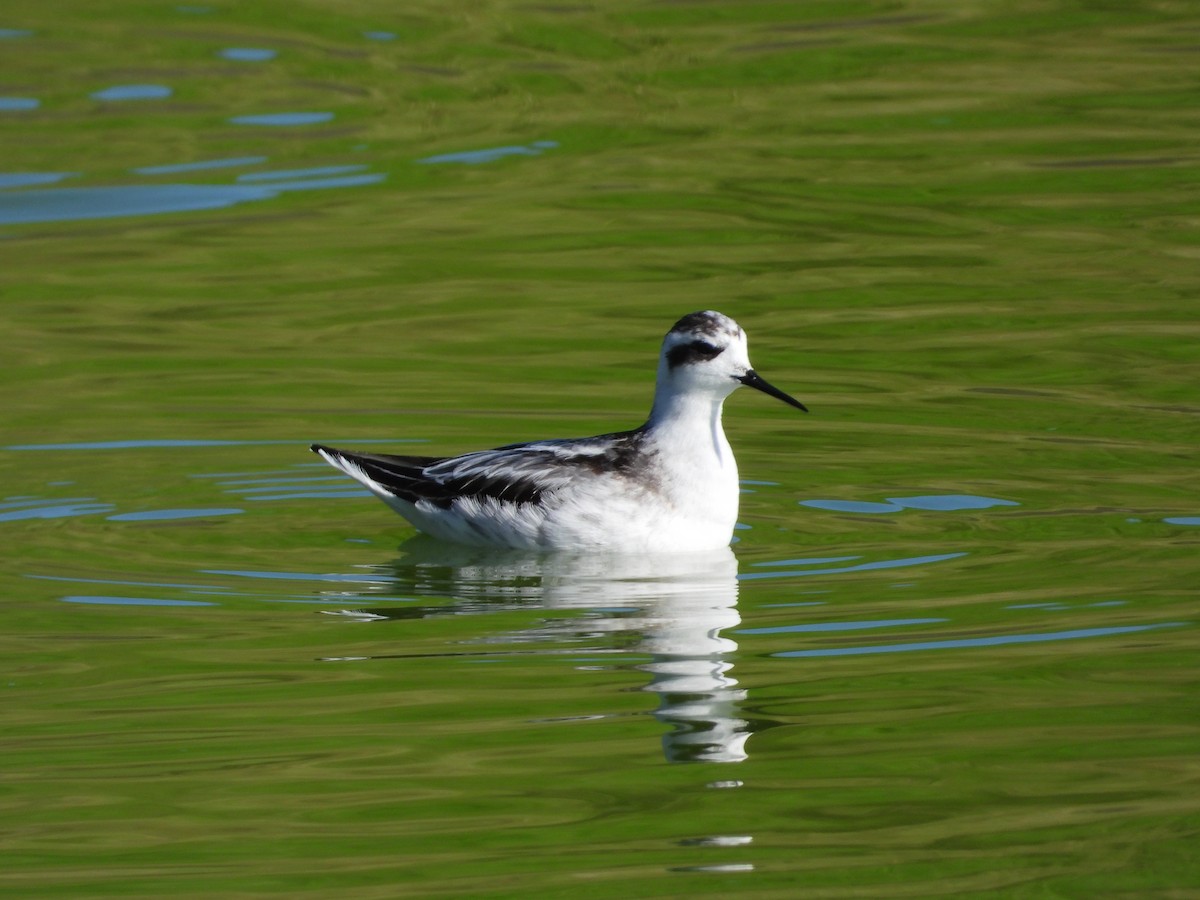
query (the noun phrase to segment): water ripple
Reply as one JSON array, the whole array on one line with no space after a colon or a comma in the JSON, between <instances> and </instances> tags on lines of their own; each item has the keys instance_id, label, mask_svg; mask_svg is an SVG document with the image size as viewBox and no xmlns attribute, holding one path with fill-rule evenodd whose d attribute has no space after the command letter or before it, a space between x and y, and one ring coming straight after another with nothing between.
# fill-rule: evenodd
<instances>
[{"instance_id":1,"label":"water ripple","mask_svg":"<svg viewBox=\"0 0 1200 900\"><path fill-rule=\"evenodd\" d=\"M213 602L204 601L152 598L134 598L130 597L82 595L61 597L61 601L73 603L99 605L177 607L205 607L220 605Z\"/></svg>"},{"instance_id":2,"label":"water ripple","mask_svg":"<svg viewBox=\"0 0 1200 900\"><path fill-rule=\"evenodd\" d=\"M0 189L20 188L55 183L69 177L76 177L78 173L0 173Z\"/></svg>"},{"instance_id":3,"label":"water ripple","mask_svg":"<svg viewBox=\"0 0 1200 900\"><path fill-rule=\"evenodd\" d=\"M163 85L141 84L117 85L90 94L93 99L109 102L119 102L164 99L172 95L172 89Z\"/></svg>"},{"instance_id":4,"label":"water ripple","mask_svg":"<svg viewBox=\"0 0 1200 900\"><path fill-rule=\"evenodd\" d=\"M779 572L766 572L742 573L737 576L739 581L743 581L844 573L905 567L949 560L966 556L965 552L950 553L913 557L862 563L850 566L812 569L791 569Z\"/></svg>"},{"instance_id":5,"label":"water ripple","mask_svg":"<svg viewBox=\"0 0 1200 900\"><path fill-rule=\"evenodd\" d=\"M318 124L330 121L335 117L333 112L286 112L283 113L244 115L230 118L229 122L233 124L253 126L282 127Z\"/></svg>"},{"instance_id":6,"label":"water ripple","mask_svg":"<svg viewBox=\"0 0 1200 900\"><path fill-rule=\"evenodd\" d=\"M943 623L950 620L944 618L897 618L899 619L830 622L742 629L736 629L736 634L759 635L806 632L834 632L873 629L897 627L912 625Z\"/></svg>"},{"instance_id":7,"label":"water ripple","mask_svg":"<svg viewBox=\"0 0 1200 900\"><path fill-rule=\"evenodd\" d=\"M322 574L314 573L247 570L206 569L200 571L204 574L244 577L257 579L280 580L382 584L393 583L397 581L396 577L379 574L367 575L363 574L327 573Z\"/></svg>"},{"instance_id":8,"label":"water ripple","mask_svg":"<svg viewBox=\"0 0 1200 900\"><path fill-rule=\"evenodd\" d=\"M235 157L176 164L171 164L136 168L132 170L135 174L150 175L175 174L196 171L257 165L267 161L268 157L264 156L250 156L246 157Z\"/></svg>"},{"instance_id":9,"label":"water ripple","mask_svg":"<svg viewBox=\"0 0 1200 900\"><path fill-rule=\"evenodd\" d=\"M242 514L245 510L234 508L197 508L195 509L170 509L141 511L111 515L107 517L110 521L160 521L222 516Z\"/></svg>"},{"instance_id":10,"label":"water ripple","mask_svg":"<svg viewBox=\"0 0 1200 900\"><path fill-rule=\"evenodd\" d=\"M217 54L222 58L233 61L246 62L258 62L269 61L277 56L277 50L262 48L224 48Z\"/></svg>"},{"instance_id":11,"label":"water ripple","mask_svg":"<svg viewBox=\"0 0 1200 900\"><path fill-rule=\"evenodd\" d=\"M21 500L0 504L0 522L5 522L32 519L52 519L112 512L116 507L112 504L97 502L95 498L31 499Z\"/></svg>"},{"instance_id":12,"label":"water ripple","mask_svg":"<svg viewBox=\"0 0 1200 900\"><path fill-rule=\"evenodd\" d=\"M547 149L557 148L559 144L554 141L536 141L528 145L505 146L437 155L418 159L417 163L428 164L440 164L453 163L473 165L491 162L509 156L537 156Z\"/></svg>"},{"instance_id":13,"label":"water ripple","mask_svg":"<svg viewBox=\"0 0 1200 900\"><path fill-rule=\"evenodd\" d=\"M297 181L301 179L312 178L334 175L341 175L354 172L360 172L368 168L368 166L360 164L356 165L327 166L310 168L251 173L242 175L237 178L238 183L244 183L268 181L284 181L288 180Z\"/></svg>"},{"instance_id":14,"label":"water ripple","mask_svg":"<svg viewBox=\"0 0 1200 900\"><path fill-rule=\"evenodd\" d=\"M790 658L828 657L909 652L928 650L970 648L1059 641L1137 633L1168 628L1181 627L1191 623L1183 622L1168 622L1155 624L1075 629L1055 632L1001 635L984 637L938 640L878 645L772 652L773 657Z\"/></svg>"},{"instance_id":15,"label":"water ripple","mask_svg":"<svg viewBox=\"0 0 1200 900\"><path fill-rule=\"evenodd\" d=\"M983 509L999 506L1019 506L1017 502L1003 499L964 494L948 494L889 498L884 502L862 501L850 501L831 499L817 499L798 501L803 506L830 511L869 514L884 514L897 512L903 509L915 509L929 511L951 511Z\"/></svg>"}]
</instances>

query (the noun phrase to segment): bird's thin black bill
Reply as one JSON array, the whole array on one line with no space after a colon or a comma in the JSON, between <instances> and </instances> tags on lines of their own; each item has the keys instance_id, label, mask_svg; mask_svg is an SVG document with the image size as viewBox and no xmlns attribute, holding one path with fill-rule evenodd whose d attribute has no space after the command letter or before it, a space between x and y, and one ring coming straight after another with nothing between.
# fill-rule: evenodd
<instances>
[{"instance_id":1,"label":"bird's thin black bill","mask_svg":"<svg viewBox=\"0 0 1200 900\"><path fill-rule=\"evenodd\" d=\"M738 379L743 383L763 392L803 411L808 412L807 407L802 403L763 379L752 369Z\"/></svg>"}]
</instances>

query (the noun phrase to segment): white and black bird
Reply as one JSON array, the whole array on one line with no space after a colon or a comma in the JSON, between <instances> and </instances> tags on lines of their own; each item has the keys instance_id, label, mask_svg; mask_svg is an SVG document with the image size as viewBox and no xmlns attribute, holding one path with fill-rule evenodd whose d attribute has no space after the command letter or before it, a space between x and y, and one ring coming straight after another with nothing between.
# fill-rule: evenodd
<instances>
[{"instance_id":1,"label":"white and black bird","mask_svg":"<svg viewBox=\"0 0 1200 900\"><path fill-rule=\"evenodd\" d=\"M577 439L541 440L443 458L348 452L314 443L311 449L336 468L357 480L422 532L455 543L533 550L600 550L624 552L678 552L711 550L729 545L737 518L740 492L736 462L721 425L724 398L745 384L807 412L805 405L763 380L750 365L745 332L732 319L715 311L701 311L684 316L668 331L662 345L653 404L647 423L633 430Z\"/></svg>"}]
</instances>

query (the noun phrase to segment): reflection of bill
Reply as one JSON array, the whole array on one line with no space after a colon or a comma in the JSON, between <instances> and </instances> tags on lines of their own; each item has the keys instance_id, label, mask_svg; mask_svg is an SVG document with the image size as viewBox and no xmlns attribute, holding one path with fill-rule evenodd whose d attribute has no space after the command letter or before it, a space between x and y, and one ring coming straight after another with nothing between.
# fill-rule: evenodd
<instances>
[{"instance_id":1,"label":"reflection of bill","mask_svg":"<svg viewBox=\"0 0 1200 900\"><path fill-rule=\"evenodd\" d=\"M726 659L738 646L720 633L741 623L737 608L737 559L729 548L698 554L657 555L539 554L464 548L416 537L404 545L404 556L391 565L395 577L386 588L454 598L454 611L537 604L548 609L589 609L584 628L591 634L625 635L635 639L622 646L623 652L652 656L651 661L636 667L652 676L645 690L659 695L655 717L673 727L663 740L665 757L671 761L737 762L744 759L749 724L736 713L746 694L728 674L733 665ZM578 618L561 618L509 636L520 641L576 638L582 624ZM361 617L409 618L417 611L380 608L355 614Z\"/></svg>"}]
</instances>

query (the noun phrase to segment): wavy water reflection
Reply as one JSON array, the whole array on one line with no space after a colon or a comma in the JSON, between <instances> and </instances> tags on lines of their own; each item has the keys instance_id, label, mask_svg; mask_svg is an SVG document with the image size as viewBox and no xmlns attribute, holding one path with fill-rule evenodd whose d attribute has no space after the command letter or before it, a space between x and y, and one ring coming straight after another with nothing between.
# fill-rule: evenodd
<instances>
[{"instance_id":1,"label":"wavy water reflection","mask_svg":"<svg viewBox=\"0 0 1200 900\"><path fill-rule=\"evenodd\" d=\"M984 509L999 506L1020 506L1017 502L1004 499L965 494L948 494L944 495L925 495L888 498L884 502L870 501L855 501L831 499L815 499L799 501L801 506L829 511L868 514L884 514L898 512L905 509L912 509L928 511L958 511Z\"/></svg>"},{"instance_id":2,"label":"wavy water reflection","mask_svg":"<svg viewBox=\"0 0 1200 900\"><path fill-rule=\"evenodd\" d=\"M10 522L29 519L44 519L61 518L112 512L116 507L112 504L100 502L95 498L49 498L22 497L9 499L0 504L0 522Z\"/></svg>"},{"instance_id":3,"label":"wavy water reflection","mask_svg":"<svg viewBox=\"0 0 1200 900\"><path fill-rule=\"evenodd\" d=\"M542 140L526 145L512 145L449 153L426 157L416 160L422 164L461 164L474 165L488 163L510 156L539 156L546 150L556 148L560 145L555 141Z\"/></svg>"},{"instance_id":4,"label":"wavy water reflection","mask_svg":"<svg viewBox=\"0 0 1200 900\"><path fill-rule=\"evenodd\" d=\"M0 189L20 188L54 183L69 177L74 177L77 173L64 173L0 173ZM4 98L0 98L0 109L2 109Z\"/></svg>"},{"instance_id":5,"label":"wavy water reflection","mask_svg":"<svg viewBox=\"0 0 1200 900\"><path fill-rule=\"evenodd\" d=\"M721 633L739 625L737 560L732 551L665 556L543 555L455 547L418 537L403 545L403 555L388 566L383 589L451 599L450 607L422 609L386 607L346 611L360 621L382 621L476 610L481 606L540 606L549 610L584 614L549 617L536 627L487 638L488 642L553 643L602 652L617 646L621 655L651 656L633 667L649 675L643 690L659 697L654 716L672 728L663 738L663 754L670 761L736 762L746 759L745 744L753 729L738 711L746 696L730 673L737 643Z\"/></svg>"},{"instance_id":6,"label":"wavy water reflection","mask_svg":"<svg viewBox=\"0 0 1200 900\"><path fill-rule=\"evenodd\" d=\"M1166 622L1141 625L1072 629L1054 632L995 635L983 637L950 639L834 648L821 648L780 652L772 655L783 658L803 658L849 656L933 650L992 647L1015 644L1041 643L1129 634L1185 626L1187 622Z\"/></svg>"},{"instance_id":7,"label":"wavy water reflection","mask_svg":"<svg viewBox=\"0 0 1200 900\"><path fill-rule=\"evenodd\" d=\"M130 170L134 173L151 176L155 175L172 174L226 168L232 168L257 165L267 161L269 157L263 156L245 156L196 161L185 163L141 167Z\"/></svg>"},{"instance_id":8,"label":"wavy water reflection","mask_svg":"<svg viewBox=\"0 0 1200 900\"><path fill-rule=\"evenodd\" d=\"M41 187L78 174L57 172L0 173L0 224L24 224L151 215L220 209L244 203L274 199L284 193L357 187L379 184L387 179L385 173L363 171L369 167L361 163L243 174L232 184L181 183L159 184L128 184L78 187ZM265 156L243 156L132 168L134 174L149 176L180 174L258 165L266 161ZM332 114L305 114L240 117L238 124L283 125L306 124L331 118ZM94 94L100 100L136 99L130 86Z\"/></svg>"},{"instance_id":9,"label":"wavy water reflection","mask_svg":"<svg viewBox=\"0 0 1200 900\"><path fill-rule=\"evenodd\" d=\"M843 566L812 568L801 568L797 567L832 562L851 561L862 557L856 556L788 560L773 562L756 563L755 566L770 567L782 567L775 571L746 573L739 576L741 581L801 577L909 567L956 559L966 556L965 552L946 553L878 560Z\"/></svg>"},{"instance_id":10,"label":"wavy water reflection","mask_svg":"<svg viewBox=\"0 0 1200 900\"><path fill-rule=\"evenodd\" d=\"M173 89L164 85L144 84L132 84L130 85L117 85L92 93L91 98L106 102L119 102L164 99L170 97Z\"/></svg>"},{"instance_id":11,"label":"wavy water reflection","mask_svg":"<svg viewBox=\"0 0 1200 900\"><path fill-rule=\"evenodd\" d=\"M232 47L223 49L217 54L222 58L233 61L244 62L262 62L272 60L277 54L276 50L265 48Z\"/></svg>"},{"instance_id":12,"label":"wavy water reflection","mask_svg":"<svg viewBox=\"0 0 1200 900\"><path fill-rule=\"evenodd\" d=\"M231 117L228 121L232 124L250 126L283 127L320 124L330 121L335 117L334 113L326 111L305 111L303 112L291 112L254 114Z\"/></svg>"}]
</instances>

